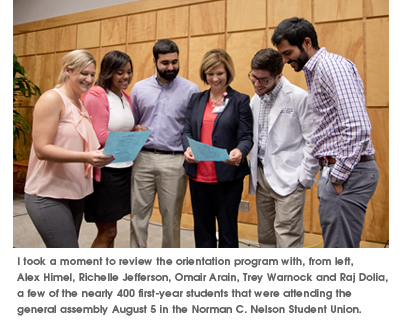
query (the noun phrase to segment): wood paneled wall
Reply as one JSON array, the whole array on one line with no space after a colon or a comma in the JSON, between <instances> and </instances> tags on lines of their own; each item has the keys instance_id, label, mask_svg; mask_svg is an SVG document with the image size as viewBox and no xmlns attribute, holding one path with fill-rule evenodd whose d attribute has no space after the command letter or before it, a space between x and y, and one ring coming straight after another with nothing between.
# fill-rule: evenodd
<instances>
[{"instance_id":1,"label":"wood paneled wall","mask_svg":"<svg viewBox=\"0 0 400 329\"><path fill-rule=\"evenodd\" d=\"M60 68L61 57L67 52L79 48L89 49L100 63L104 54L111 50L117 49L130 54L134 67L133 83L128 88L129 93L135 82L154 74L152 59L152 47L157 39L169 38L175 41L180 49L181 75L198 84L201 90L207 89L198 76L199 62L206 51L218 47L226 49L234 60L236 72L232 87L251 96L255 93L247 77L252 57L260 48L271 47L270 39L276 26L281 20L294 16L303 17L312 22L316 28L320 45L353 61L356 65L364 82L366 95L366 102L372 125L372 136L380 172L379 186L369 205L362 240L367 241L386 242L389 236L389 0L205 0L201 1L193 0L143 0L14 26L14 51L34 82L44 91L54 87ZM319 224L317 190L316 185L307 194L305 213L305 226L307 232L320 234L321 229ZM255 197L247 194L247 186L243 193L243 199L250 201L250 213L240 213L239 222L256 225ZM306 89L304 74L295 72L286 66L283 74L293 83ZM34 100L22 102L20 110L30 121ZM31 138L26 146L19 142L16 146L17 152L28 158ZM190 200L187 195L184 212L191 213Z\"/></svg>"}]
</instances>

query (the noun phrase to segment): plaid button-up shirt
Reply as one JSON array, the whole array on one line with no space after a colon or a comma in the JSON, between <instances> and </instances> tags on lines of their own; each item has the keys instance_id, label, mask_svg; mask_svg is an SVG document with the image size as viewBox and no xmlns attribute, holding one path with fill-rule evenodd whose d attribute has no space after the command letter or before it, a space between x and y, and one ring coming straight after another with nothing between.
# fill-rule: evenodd
<instances>
[{"instance_id":1,"label":"plaid button-up shirt","mask_svg":"<svg viewBox=\"0 0 400 329\"><path fill-rule=\"evenodd\" d=\"M375 153L370 136L371 127L365 104L365 99L363 83L354 64L349 60L338 55L327 52L325 48L321 48L316 54L312 56L303 68L309 93L309 105L314 114L315 131L312 140L314 147L311 153L315 158L321 158L325 156L331 156L336 159L336 163L332 171L332 175L341 180L346 181L362 155L371 155Z\"/></svg>"},{"instance_id":2,"label":"plaid button-up shirt","mask_svg":"<svg viewBox=\"0 0 400 329\"><path fill-rule=\"evenodd\" d=\"M281 90L283 84L281 79L273 90L269 94L265 94L260 96L261 102L261 106L259 114L259 127L258 158L263 161L265 155L265 151L268 137L269 123L269 115L272 108L278 95Z\"/></svg>"}]
</instances>

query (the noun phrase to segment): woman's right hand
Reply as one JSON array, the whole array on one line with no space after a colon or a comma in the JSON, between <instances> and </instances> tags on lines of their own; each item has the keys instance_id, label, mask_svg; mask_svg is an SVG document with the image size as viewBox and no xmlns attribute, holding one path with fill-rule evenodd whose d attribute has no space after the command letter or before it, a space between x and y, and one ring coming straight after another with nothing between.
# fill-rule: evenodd
<instances>
[{"instance_id":1,"label":"woman's right hand","mask_svg":"<svg viewBox=\"0 0 400 329\"><path fill-rule=\"evenodd\" d=\"M116 159L111 155L107 155L103 154L103 150L96 150L88 152L87 151L88 159L89 159L88 162L95 167L102 167L109 164L110 163Z\"/></svg>"},{"instance_id":2,"label":"woman's right hand","mask_svg":"<svg viewBox=\"0 0 400 329\"><path fill-rule=\"evenodd\" d=\"M190 147L188 147L186 151L184 153L184 158L188 163L192 164L197 163L196 159L194 157L192 151Z\"/></svg>"}]
</instances>

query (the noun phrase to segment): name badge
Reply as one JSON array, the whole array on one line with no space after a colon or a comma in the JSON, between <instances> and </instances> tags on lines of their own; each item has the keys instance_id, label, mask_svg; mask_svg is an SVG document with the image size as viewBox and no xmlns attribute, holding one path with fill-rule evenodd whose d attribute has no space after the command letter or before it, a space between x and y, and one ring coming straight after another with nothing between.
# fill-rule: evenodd
<instances>
[{"instance_id":1,"label":"name badge","mask_svg":"<svg viewBox=\"0 0 400 329\"><path fill-rule=\"evenodd\" d=\"M227 105L229 100L228 98L225 98L223 103L219 106L216 106L211 113L219 113L223 112L223 111Z\"/></svg>"},{"instance_id":2,"label":"name badge","mask_svg":"<svg viewBox=\"0 0 400 329\"><path fill-rule=\"evenodd\" d=\"M293 108L283 108L281 112L283 114L292 114L294 110Z\"/></svg>"}]
</instances>

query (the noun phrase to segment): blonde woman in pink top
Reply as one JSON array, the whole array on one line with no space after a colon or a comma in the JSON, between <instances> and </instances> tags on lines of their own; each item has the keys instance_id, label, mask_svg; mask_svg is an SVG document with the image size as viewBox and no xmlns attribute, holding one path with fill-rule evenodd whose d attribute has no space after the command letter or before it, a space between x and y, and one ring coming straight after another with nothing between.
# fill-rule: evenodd
<instances>
[{"instance_id":1,"label":"blonde woman in pink top","mask_svg":"<svg viewBox=\"0 0 400 329\"><path fill-rule=\"evenodd\" d=\"M33 114L32 145L25 188L25 202L28 213L47 247L79 247L78 242L79 231L83 216L84 204L84 197L93 192L93 167L103 167L113 160L112 156L103 154L99 149L100 145L92 126L90 118L80 99L82 94L88 91L94 81L96 62L92 55L87 50L75 50L64 56L62 62L62 67L57 86L43 94L36 103Z\"/></svg>"}]
</instances>

